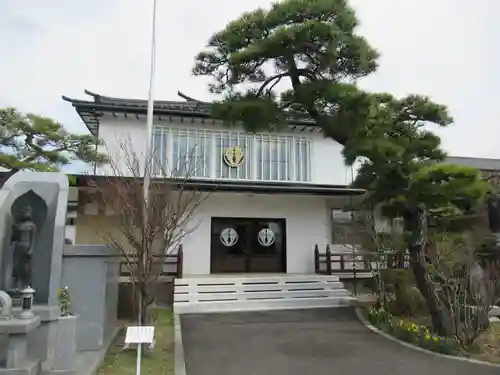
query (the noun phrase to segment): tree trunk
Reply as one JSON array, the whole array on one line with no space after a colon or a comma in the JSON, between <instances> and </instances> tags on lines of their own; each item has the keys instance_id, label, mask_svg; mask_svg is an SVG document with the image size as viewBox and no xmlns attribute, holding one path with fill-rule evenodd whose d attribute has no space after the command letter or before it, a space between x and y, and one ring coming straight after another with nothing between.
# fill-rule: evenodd
<instances>
[{"instance_id":1,"label":"tree trunk","mask_svg":"<svg viewBox=\"0 0 500 375\"><path fill-rule=\"evenodd\" d=\"M407 226L411 233L411 238L408 246L411 259L411 266L417 287L424 298L432 321L433 330L440 335L445 336L449 336L452 334L449 322L441 308L438 297L435 292L434 286L429 276L427 262L425 258L425 249L427 242L427 211L423 205L416 207L407 219Z\"/></svg>"},{"instance_id":2,"label":"tree trunk","mask_svg":"<svg viewBox=\"0 0 500 375\"><path fill-rule=\"evenodd\" d=\"M140 324L144 326L153 325L154 323L154 301L155 303L154 292L149 284L143 288L139 288L140 297L138 306L139 305L141 309L141 314Z\"/></svg>"}]
</instances>

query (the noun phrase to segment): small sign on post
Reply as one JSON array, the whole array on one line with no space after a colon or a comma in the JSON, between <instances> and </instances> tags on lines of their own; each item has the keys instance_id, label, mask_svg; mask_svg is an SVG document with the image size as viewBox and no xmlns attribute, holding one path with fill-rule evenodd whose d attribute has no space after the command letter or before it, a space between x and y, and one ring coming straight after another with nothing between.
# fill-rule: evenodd
<instances>
[{"instance_id":1,"label":"small sign on post","mask_svg":"<svg viewBox=\"0 0 500 375\"><path fill-rule=\"evenodd\" d=\"M150 345L154 343L154 326L133 326L131 327L127 327L125 342L126 345L137 344L136 374L136 375L140 375L141 371L142 344L150 344Z\"/></svg>"},{"instance_id":2,"label":"small sign on post","mask_svg":"<svg viewBox=\"0 0 500 375\"><path fill-rule=\"evenodd\" d=\"M125 344L152 344L154 341L154 326L132 326L127 328L125 340Z\"/></svg>"}]
</instances>

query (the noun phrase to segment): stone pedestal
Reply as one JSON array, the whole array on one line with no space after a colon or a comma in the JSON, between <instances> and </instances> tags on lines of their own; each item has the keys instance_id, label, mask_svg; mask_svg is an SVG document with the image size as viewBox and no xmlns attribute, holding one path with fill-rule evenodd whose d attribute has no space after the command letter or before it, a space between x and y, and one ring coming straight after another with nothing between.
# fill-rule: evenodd
<instances>
[{"instance_id":1,"label":"stone pedestal","mask_svg":"<svg viewBox=\"0 0 500 375\"><path fill-rule=\"evenodd\" d=\"M31 354L29 340L31 334L36 332L41 323L39 317L35 317L30 319L20 319L14 318L6 320L0 320L0 334L5 344L4 358L2 358L2 364L0 367L0 375L38 375L40 371L40 361L33 359L37 357Z\"/></svg>"},{"instance_id":2,"label":"stone pedestal","mask_svg":"<svg viewBox=\"0 0 500 375\"><path fill-rule=\"evenodd\" d=\"M60 314L60 310L59 306L52 306L34 305L33 310L34 314L39 318L41 323L37 330L34 332L30 341L30 349L36 359L37 357L41 362L41 374L45 374L53 368L55 357L55 345L57 338L57 322Z\"/></svg>"},{"instance_id":3,"label":"stone pedestal","mask_svg":"<svg viewBox=\"0 0 500 375\"><path fill-rule=\"evenodd\" d=\"M77 348L76 333L76 328L77 316L68 316L64 317L59 317L57 324L57 333L55 345L55 359L51 374L71 374L75 372L75 364Z\"/></svg>"}]
</instances>

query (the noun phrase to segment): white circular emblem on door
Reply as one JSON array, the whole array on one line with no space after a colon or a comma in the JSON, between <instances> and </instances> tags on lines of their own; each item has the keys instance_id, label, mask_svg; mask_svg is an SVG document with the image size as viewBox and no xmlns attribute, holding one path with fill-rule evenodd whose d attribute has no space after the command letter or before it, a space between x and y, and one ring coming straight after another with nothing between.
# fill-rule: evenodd
<instances>
[{"instance_id":1,"label":"white circular emblem on door","mask_svg":"<svg viewBox=\"0 0 500 375\"><path fill-rule=\"evenodd\" d=\"M275 241L275 236L274 232L270 229L268 228L264 228L259 231L258 236L258 242L263 246L271 246Z\"/></svg>"},{"instance_id":2,"label":"white circular emblem on door","mask_svg":"<svg viewBox=\"0 0 500 375\"><path fill-rule=\"evenodd\" d=\"M236 244L238 240L239 237L235 229L231 228L226 228L221 231L220 236L221 243L225 246L230 247Z\"/></svg>"}]
</instances>

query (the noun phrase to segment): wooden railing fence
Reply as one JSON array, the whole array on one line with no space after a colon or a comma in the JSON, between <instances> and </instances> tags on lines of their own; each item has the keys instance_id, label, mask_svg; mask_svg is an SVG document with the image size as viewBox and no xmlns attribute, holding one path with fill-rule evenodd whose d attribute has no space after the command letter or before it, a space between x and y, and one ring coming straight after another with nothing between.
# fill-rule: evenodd
<instances>
[{"instance_id":1,"label":"wooden railing fence","mask_svg":"<svg viewBox=\"0 0 500 375\"><path fill-rule=\"evenodd\" d=\"M174 278L182 278L183 262L183 250L182 245L179 245L175 252L167 254L152 259L153 266L162 266L159 277L159 281L170 281ZM137 261L134 257L131 262L129 257L129 262L133 264L127 264L127 259L122 258L120 262L120 282L131 282L131 277L130 266L134 267Z\"/></svg>"},{"instance_id":2,"label":"wooden railing fence","mask_svg":"<svg viewBox=\"0 0 500 375\"><path fill-rule=\"evenodd\" d=\"M369 276L367 274L372 272L377 269L376 258L378 254L364 251L332 251L330 245L327 245L324 252L320 252L318 244L314 246L314 251L315 273L328 275L337 274L356 273L360 275ZM410 259L408 254L400 254L393 252L384 252L380 257L378 267L381 269L394 269L409 268Z\"/></svg>"}]
</instances>

